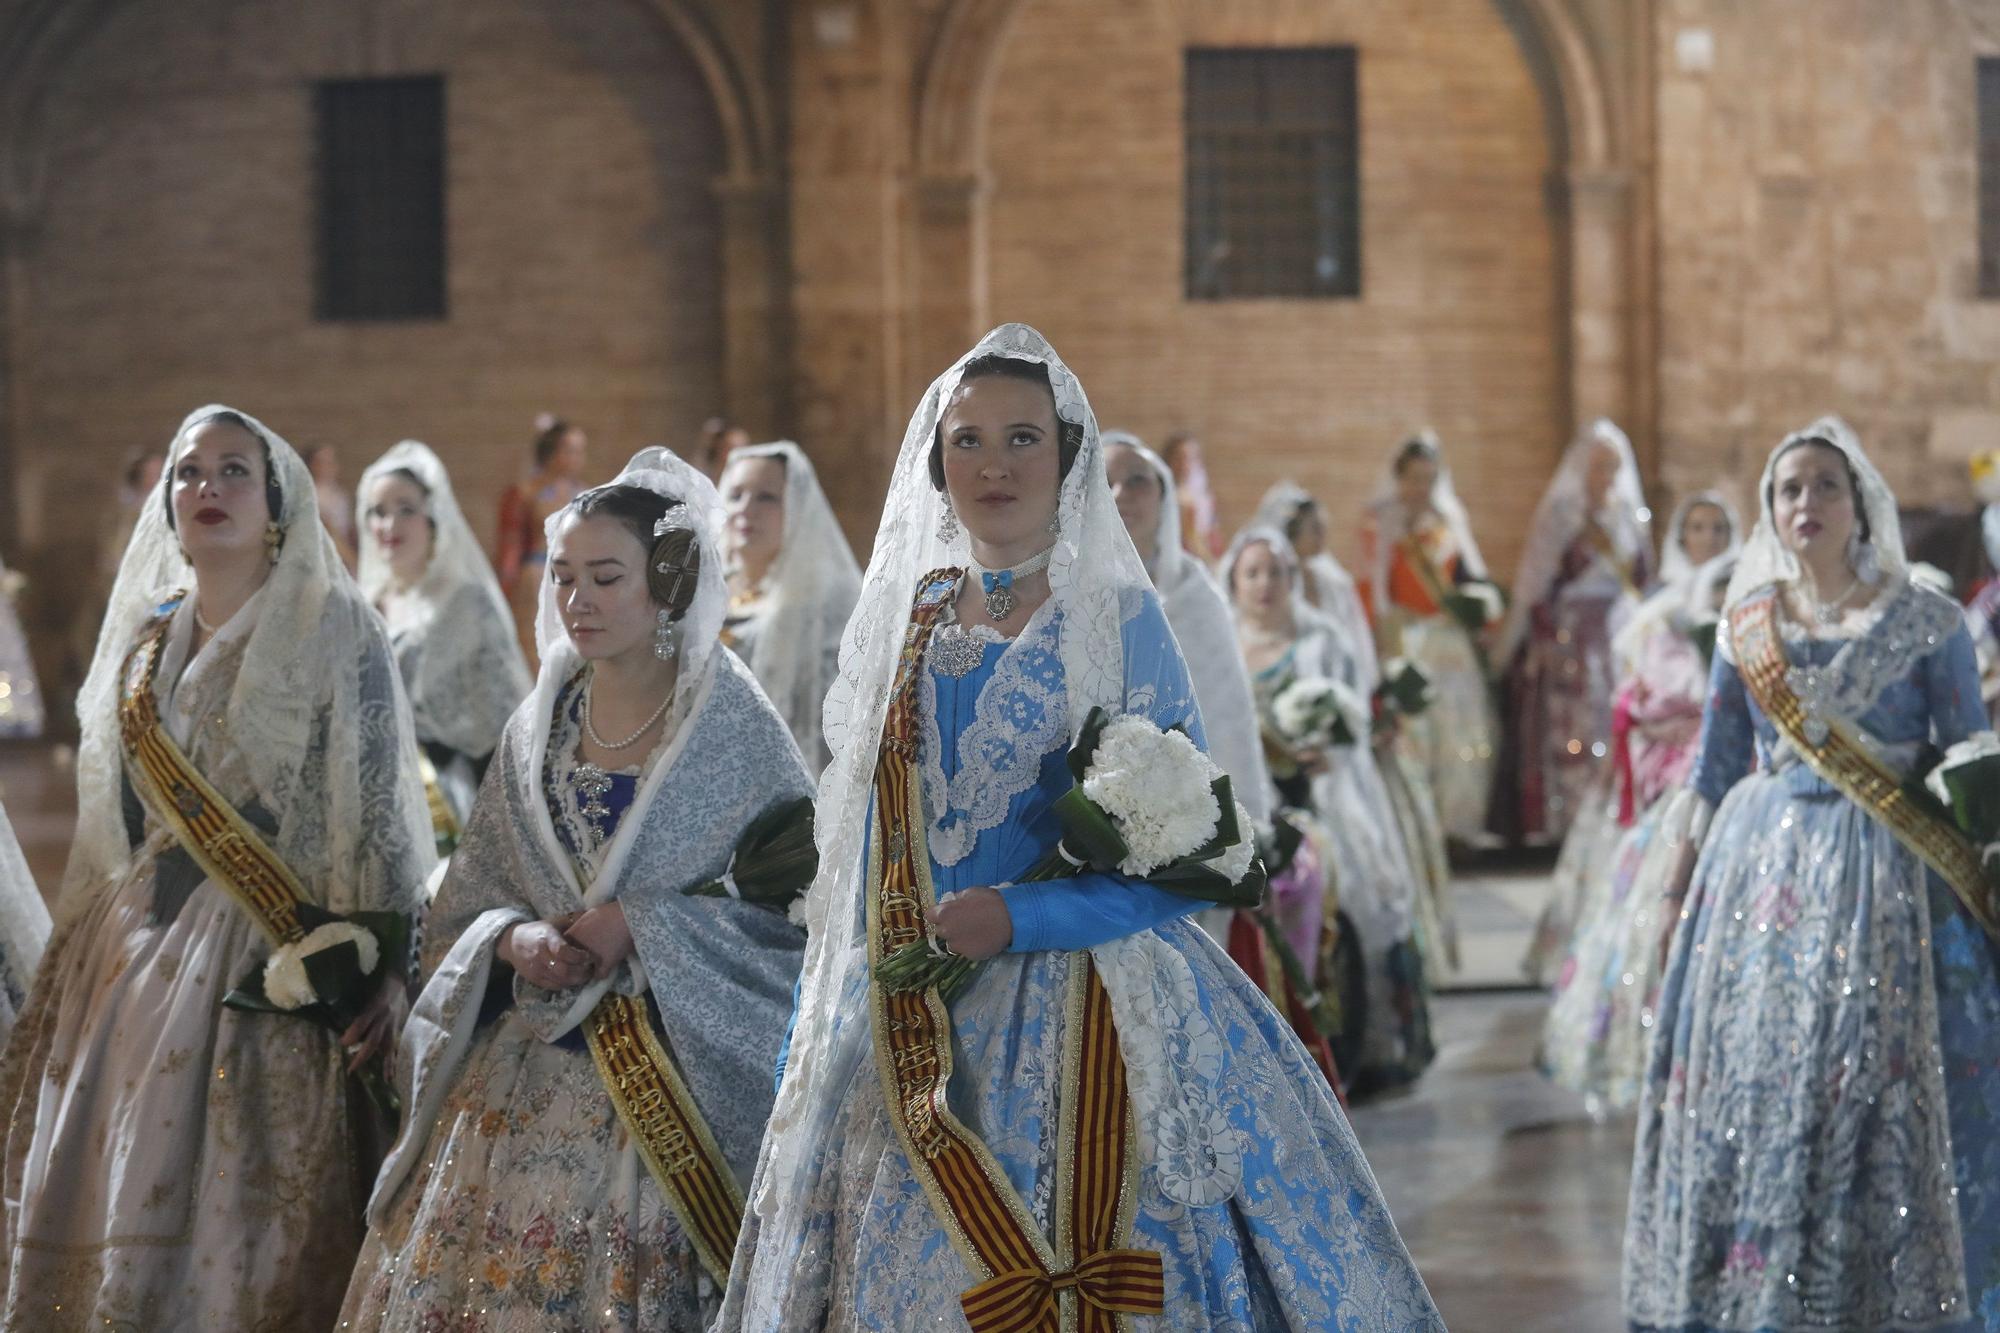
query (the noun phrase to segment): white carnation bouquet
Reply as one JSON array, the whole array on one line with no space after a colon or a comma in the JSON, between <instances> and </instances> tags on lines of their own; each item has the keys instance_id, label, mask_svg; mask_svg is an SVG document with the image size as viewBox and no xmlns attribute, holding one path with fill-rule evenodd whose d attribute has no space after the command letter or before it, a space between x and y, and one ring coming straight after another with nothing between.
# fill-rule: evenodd
<instances>
[{"instance_id":1,"label":"white carnation bouquet","mask_svg":"<svg viewBox=\"0 0 2000 1333\"><path fill-rule=\"evenodd\" d=\"M224 1005L238 1010L301 1017L338 1034L347 1030L374 998L385 962L393 968L406 960L409 948L409 920L402 913L358 912L343 916L305 901L296 905L304 935L277 948L223 998ZM358 1073L366 1091L388 1113L398 1110L397 1099L377 1060Z\"/></svg>"},{"instance_id":2,"label":"white carnation bouquet","mask_svg":"<svg viewBox=\"0 0 2000 1333\"><path fill-rule=\"evenodd\" d=\"M1370 733L1371 705L1357 690L1341 681L1325 677L1301 677L1284 686L1272 700L1271 722L1280 739L1296 750L1319 750L1340 745L1351 745Z\"/></svg>"},{"instance_id":3,"label":"white carnation bouquet","mask_svg":"<svg viewBox=\"0 0 2000 1333\"><path fill-rule=\"evenodd\" d=\"M1230 906L1254 906L1262 900L1265 879L1256 858L1255 829L1247 812L1234 798L1230 780L1180 727L1164 728L1139 714L1113 717L1094 707L1067 758L1075 784L1052 808L1063 830L1056 846L1022 878L1024 883L1067 877L1083 871L1124 874L1185 897ZM970 978L978 963L938 949L933 941L907 945L880 962L875 974L894 993L936 985L947 996Z\"/></svg>"}]
</instances>

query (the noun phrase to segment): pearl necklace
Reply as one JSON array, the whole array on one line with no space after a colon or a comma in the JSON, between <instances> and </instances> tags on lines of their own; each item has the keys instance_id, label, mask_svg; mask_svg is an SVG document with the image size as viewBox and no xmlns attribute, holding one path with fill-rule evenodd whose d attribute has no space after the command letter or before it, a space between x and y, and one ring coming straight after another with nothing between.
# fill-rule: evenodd
<instances>
[{"instance_id":1,"label":"pearl necklace","mask_svg":"<svg viewBox=\"0 0 2000 1333\"><path fill-rule=\"evenodd\" d=\"M596 731L592 719L592 697L595 677L585 690L581 708L584 732L591 743L601 749L609 751L620 751L632 746L662 718L672 701L673 693L671 689L654 713L636 730L623 740L616 742L607 741Z\"/></svg>"},{"instance_id":2,"label":"pearl necklace","mask_svg":"<svg viewBox=\"0 0 2000 1333\"><path fill-rule=\"evenodd\" d=\"M997 623L1006 621L1018 607L1020 601L1011 586L1016 579L1031 576L1047 568L1052 560L1054 543L1008 569L991 570L981 565L976 558L969 560L970 571L977 576L984 591L984 608L989 618Z\"/></svg>"}]
</instances>

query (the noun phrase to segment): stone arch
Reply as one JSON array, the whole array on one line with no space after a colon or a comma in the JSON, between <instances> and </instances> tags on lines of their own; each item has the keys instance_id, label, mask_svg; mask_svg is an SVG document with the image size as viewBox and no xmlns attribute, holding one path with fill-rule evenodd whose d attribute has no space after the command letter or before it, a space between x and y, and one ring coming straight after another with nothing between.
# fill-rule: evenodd
<instances>
[{"instance_id":1,"label":"stone arch","mask_svg":"<svg viewBox=\"0 0 2000 1333\"><path fill-rule=\"evenodd\" d=\"M1625 418L1651 401L1632 350L1640 271L1634 234L1641 215L1629 131L1619 120L1613 83L1574 0L1492 0L1518 37L1546 102L1558 179L1551 184L1566 249L1564 340L1567 346L1568 416L1577 421L1601 413ZM914 253L927 285L913 343L926 364L964 345L986 323L984 194L986 183L984 128L992 79L1007 32L1025 0L958 0L947 10L927 55L915 107L916 184ZM1650 420L1631 422L1643 447L1650 443Z\"/></svg>"}]
</instances>

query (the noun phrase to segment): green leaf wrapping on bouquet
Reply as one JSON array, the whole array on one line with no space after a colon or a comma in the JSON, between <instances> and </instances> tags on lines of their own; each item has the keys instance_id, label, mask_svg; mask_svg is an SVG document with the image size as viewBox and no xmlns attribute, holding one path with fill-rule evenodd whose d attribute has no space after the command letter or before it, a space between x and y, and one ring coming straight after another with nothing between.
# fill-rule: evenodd
<instances>
[{"instance_id":1,"label":"green leaf wrapping on bouquet","mask_svg":"<svg viewBox=\"0 0 2000 1333\"><path fill-rule=\"evenodd\" d=\"M1071 857L1094 869L1115 869L1130 852L1113 821L1086 796L1082 786L1073 787L1053 804L1053 811L1062 827L1061 841ZM1073 872L1073 867L1065 862L1065 867L1054 874L1034 874L1037 879L1056 878ZM1060 853L1053 853L1037 866L1037 871L1060 859Z\"/></svg>"},{"instance_id":2,"label":"green leaf wrapping on bouquet","mask_svg":"<svg viewBox=\"0 0 2000 1333\"><path fill-rule=\"evenodd\" d=\"M743 901L782 912L810 886L818 868L818 852L814 839L814 801L803 796L776 804L753 819L739 839L727 869ZM731 897L722 878L686 887L680 891L686 896Z\"/></svg>"},{"instance_id":3,"label":"green leaf wrapping on bouquet","mask_svg":"<svg viewBox=\"0 0 2000 1333\"><path fill-rule=\"evenodd\" d=\"M1705 667L1712 666L1720 619L1703 621L1690 625L1687 631L1688 637L1700 654Z\"/></svg>"},{"instance_id":4,"label":"green leaf wrapping on bouquet","mask_svg":"<svg viewBox=\"0 0 2000 1333\"><path fill-rule=\"evenodd\" d=\"M1305 837L1304 831L1279 814L1273 814L1270 831L1259 831L1257 838L1257 856L1267 880L1278 877L1289 870Z\"/></svg>"},{"instance_id":5,"label":"green leaf wrapping on bouquet","mask_svg":"<svg viewBox=\"0 0 2000 1333\"><path fill-rule=\"evenodd\" d=\"M1344 746L1355 745L1357 738L1344 713L1336 712L1331 735L1333 744Z\"/></svg>"},{"instance_id":6,"label":"green leaf wrapping on bouquet","mask_svg":"<svg viewBox=\"0 0 2000 1333\"><path fill-rule=\"evenodd\" d=\"M1227 774L1223 774L1211 783L1211 791L1218 804L1219 817L1215 836L1191 853L1189 859L1200 861L1212 860L1228 848L1235 845L1251 831L1239 828L1231 779Z\"/></svg>"},{"instance_id":7,"label":"green leaf wrapping on bouquet","mask_svg":"<svg viewBox=\"0 0 2000 1333\"><path fill-rule=\"evenodd\" d=\"M1102 706L1093 706L1067 756L1067 763L1074 783L1079 785L1084 782L1102 736L1113 719Z\"/></svg>"},{"instance_id":8,"label":"green leaf wrapping on bouquet","mask_svg":"<svg viewBox=\"0 0 2000 1333\"><path fill-rule=\"evenodd\" d=\"M1233 882L1209 865L1182 863L1163 868L1147 878L1147 883L1179 896L1234 908L1248 908L1260 905L1268 881L1263 868L1253 857L1251 867L1242 880Z\"/></svg>"},{"instance_id":9,"label":"green leaf wrapping on bouquet","mask_svg":"<svg viewBox=\"0 0 2000 1333\"><path fill-rule=\"evenodd\" d=\"M1932 789L1942 788L1948 817L1955 827L1977 845L1983 846L2000 839L2000 753L1985 753L1954 760L1949 753L1931 776Z\"/></svg>"},{"instance_id":10,"label":"green leaf wrapping on bouquet","mask_svg":"<svg viewBox=\"0 0 2000 1333\"><path fill-rule=\"evenodd\" d=\"M1405 662L1396 674L1383 680L1375 690L1396 712L1406 716L1417 716L1426 711L1432 702L1430 678L1414 663Z\"/></svg>"},{"instance_id":11,"label":"green leaf wrapping on bouquet","mask_svg":"<svg viewBox=\"0 0 2000 1333\"><path fill-rule=\"evenodd\" d=\"M1443 600L1444 608L1468 631L1478 631L1499 618L1495 611L1496 603L1504 606L1504 594L1500 594L1495 584L1483 583L1463 585L1468 588L1477 586L1492 590L1484 595L1474 592L1455 590L1447 593Z\"/></svg>"}]
</instances>

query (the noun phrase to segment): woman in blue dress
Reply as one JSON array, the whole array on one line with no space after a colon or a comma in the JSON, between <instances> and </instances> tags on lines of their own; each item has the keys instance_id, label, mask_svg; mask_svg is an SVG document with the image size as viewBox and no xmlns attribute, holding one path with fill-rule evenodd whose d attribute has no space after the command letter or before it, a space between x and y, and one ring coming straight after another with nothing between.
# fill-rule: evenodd
<instances>
[{"instance_id":1,"label":"woman in blue dress","mask_svg":"<svg viewBox=\"0 0 2000 1333\"><path fill-rule=\"evenodd\" d=\"M1188 915L1202 904L1125 876L1094 874L1016 885L1058 841L1052 803L1071 787L1065 751L1093 706L1201 731L1185 665L1106 486L1097 428L1079 383L1034 329L1003 325L931 386L908 429L826 717L832 757L820 794L821 873L808 900L809 944L790 1050L719 1329L1116 1328L1122 1314L1153 1315L1127 1326L1164 1329L1434 1329L1441 1325L1331 1091L1279 1015ZM984 961L962 991L892 996L870 973L884 947L913 941Z\"/></svg>"},{"instance_id":2,"label":"woman in blue dress","mask_svg":"<svg viewBox=\"0 0 2000 1333\"><path fill-rule=\"evenodd\" d=\"M1994 945L1978 922L1993 920L1978 847L1900 792L1899 782L1922 772L1930 744L1955 763L1995 748L1980 701L1971 645L1955 604L1909 581L1893 496L1845 423L1829 417L1781 442L1763 472L1760 519L1729 587L1693 776L1663 817L1661 836L1681 844L1671 886L1687 886L1647 1062L1625 1248L1625 1305L1636 1330L1994 1329L2000 1323L2000 985Z\"/></svg>"}]
</instances>

